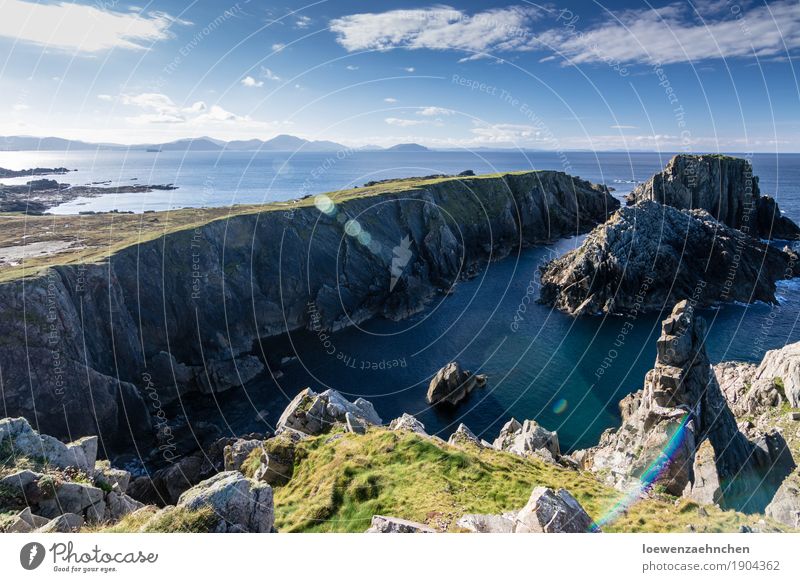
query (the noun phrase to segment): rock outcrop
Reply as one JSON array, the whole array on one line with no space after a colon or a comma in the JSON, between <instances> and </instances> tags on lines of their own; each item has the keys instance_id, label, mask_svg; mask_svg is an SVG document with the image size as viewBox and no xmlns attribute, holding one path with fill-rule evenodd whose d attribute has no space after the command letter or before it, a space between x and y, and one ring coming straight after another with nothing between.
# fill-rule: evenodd
<instances>
[{"instance_id":1,"label":"rock outcrop","mask_svg":"<svg viewBox=\"0 0 800 582\"><path fill-rule=\"evenodd\" d=\"M302 329L334 330L380 315L397 318L420 311L432 297L491 260L499 259L517 248L584 232L603 221L619 205L606 188L557 172L542 171L496 177L467 177L387 189L387 193L345 196L320 210L307 200L232 215L224 220L203 222L203 209L197 209L199 225L126 247L101 262L55 266L35 275L0 283L0 367L3 373L3 400L6 414L27 417L45 432L58 437L98 434L107 447L123 449L134 441L144 447L158 402L165 405L184 391L223 391L239 385L258 371L254 356L266 365L257 342ZM407 261L398 264L392 249L408 240ZM353 236L355 218L364 237Z\"/></svg>"},{"instance_id":2,"label":"rock outcrop","mask_svg":"<svg viewBox=\"0 0 800 582\"><path fill-rule=\"evenodd\" d=\"M348 401L337 390L330 389L318 394L307 387L293 399L284 411L277 424L276 435L288 431L294 431L307 435L319 435L328 430L337 423L346 424L348 415L366 425L382 425L382 420L377 414L372 404L363 398L358 398L353 402Z\"/></svg>"},{"instance_id":3,"label":"rock outcrop","mask_svg":"<svg viewBox=\"0 0 800 582\"><path fill-rule=\"evenodd\" d=\"M390 517L379 515L374 515L372 519L370 528L365 533L436 533L435 529L420 523L394 517Z\"/></svg>"},{"instance_id":4,"label":"rock outcrop","mask_svg":"<svg viewBox=\"0 0 800 582\"><path fill-rule=\"evenodd\" d=\"M10 531L68 531L85 523L95 524L116 521L143 505L126 494L131 473L110 467L107 462L97 460L97 437L85 437L67 445L48 435L39 435L24 418L5 418L0 421L0 449L3 453L0 459L0 488L3 492L3 511L19 507L20 511L9 527Z\"/></svg>"},{"instance_id":5,"label":"rock outcrop","mask_svg":"<svg viewBox=\"0 0 800 582\"><path fill-rule=\"evenodd\" d=\"M774 497L765 510L766 515L780 522L793 528L800 529L800 474L795 473L786 479L781 485Z\"/></svg>"},{"instance_id":6,"label":"rock outcrop","mask_svg":"<svg viewBox=\"0 0 800 582\"><path fill-rule=\"evenodd\" d=\"M778 398L784 397L793 408L800 408L800 341L776 350L771 350L766 353L761 363L756 370L753 377L753 384L760 382L765 382L773 386L778 394Z\"/></svg>"},{"instance_id":7,"label":"rock outcrop","mask_svg":"<svg viewBox=\"0 0 800 582\"><path fill-rule=\"evenodd\" d=\"M542 266L540 301L572 315L588 315L600 313L634 314L670 308L681 299L691 298L698 307L736 301L750 303L757 301L776 303L776 281L800 276L800 262L794 252L765 244L739 231L718 222L703 210L683 211L651 201L644 201L620 210L607 222L591 232L580 247Z\"/></svg>"},{"instance_id":8,"label":"rock outcrop","mask_svg":"<svg viewBox=\"0 0 800 582\"><path fill-rule=\"evenodd\" d=\"M436 373L430 381L426 397L428 404L436 405L443 404L456 405L462 400L476 387L481 387L485 385L487 379L485 375L474 375L468 370L463 370L458 362L450 362Z\"/></svg>"},{"instance_id":9,"label":"rock outcrop","mask_svg":"<svg viewBox=\"0 0 800 582\"><path fill-rule=\"evenodd\" d=\"M395 419L390 422L389 427L391 430L398 431L410 431L419 434L423 436L427 436L424 424L422 423L412 415L405 413L402 416Z\"/></svg>"},{"instance_id":10,"label":"rock outcrop","mask_svg":"<svg viewBox=\"0 0 800 582\"><path fill-rule=\"evenodd\" d=\"M576 499L564 488L555 491L546 487L537 487L533 491L527 504L518 512L499 515L468 514L457 520L457 526L476 533L578 533L599 532L600 530Z\"/></svg>"},{"instance_id":11,"label":"rock outcrop","mask_svg":"<svg viewBox=\"0 0 800 582\"><path fill-rule=\"evenodd\" d=\"M691 155L681 154L672 158L664 170L656 174L649 180L637 186L628 197L628 204L634 204L647 199L680 209L698 209L705 210L722 223L756 237L771 239L800 239L800 227L783 215L772 197L760 195L758 176L754 176L750 162L744 159L718 155Z\"/></svg>"},{"instance_id":12,"label":"rock outcrop","mask_svg":"<svg viewBox=\"0 0 800 582\"><path fill-rule=\"evenodd\" d=\"M598 446L575 454L585 468L604 475L607 482L620 488L661 486L672 495L686 495L717 502L722 506L748 511L761 511L783 479L795 466L780 434L764 434L758 442L751 442L741 433L714 374L705 351L705 325L685 300L676 305L671 314L662 324L662 333L657 343L658 353L654 369L646 374L644 389L628 396L621 402L622 424L619 429L604 432Z\"/></svg>"},{"instance_id":13,"label":"rock outcrop","mask_svg":"<svg viewBox=\"0 0 800 582\"><path fill-rule=\"evenodd\" d=\"M219 520L212 532L219 533L231 533L242 532L265 533L273 531L274 519L273 493L271 486L246 478L238 471L228 471L220 473L209 479L202 482L183 493L178 502L177 507L195 511L205 508L210 508Z\"/></svg>"},{"instance_id":14,"label":"rock outcrop","mask_svg":"<svg viewBox=\"0 0 800 582\"><path fill-rule=\"evenodd\" d=\"M553 431L548 431L533 420L525 420L523 424L512 418L502 428L498 436L493 443L493 447L498 450L510 452L522 456L531 455L550 462L557 461L561 456L557 432Z\"/></svg>"}]
</instances>

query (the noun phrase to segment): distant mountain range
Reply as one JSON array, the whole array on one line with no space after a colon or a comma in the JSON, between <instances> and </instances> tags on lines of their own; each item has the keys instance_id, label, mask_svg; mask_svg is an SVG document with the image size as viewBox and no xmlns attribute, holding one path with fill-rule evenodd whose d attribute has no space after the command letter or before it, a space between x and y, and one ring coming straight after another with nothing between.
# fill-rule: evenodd
<instances>
[{"instance_id":1,"label":"distant mountain range","mask_svg":"<svg viewBox=\"0 0 800 582\"><path fill-rule=\"evenodd\" d=\"M11 136L7 137L0 137L0 151L65 151L106 150L141 150L155 152L180 151L241 151L332 152L348 150L348 146L331 141L311 141L291 135L282 134L268 140L253 139L247 140L238 140L226 142L208 137L176 140L168 143L127 145L110 143L93 143L54 137ZM388 151L420 152L429 150L424 146L417 144L399 144L385 149ZM384 149L379 146L366 146L358 150L365 151L380 151Z\"/></svg>"}]
</instances>

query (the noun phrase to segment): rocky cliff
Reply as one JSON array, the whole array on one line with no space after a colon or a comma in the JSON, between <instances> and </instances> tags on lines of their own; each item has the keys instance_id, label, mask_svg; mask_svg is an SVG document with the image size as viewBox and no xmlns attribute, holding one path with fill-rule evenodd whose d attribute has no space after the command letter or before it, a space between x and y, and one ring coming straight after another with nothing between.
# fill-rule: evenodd
<instances>
[{"instance_id":1,"label":"rocky cliff","mask_svg":"<svg viewBox=\"0 0 800 582\"><path fill-rule=\"evenodd\" d=\"M760 193L758 177L754 175L750 162L744 159L718 155L689 155L681 154L672 158L664 170L656 174L649 180L637 186L628 197L629 205L646 200L654 201L680 209L704 209L722 223L751 235L768 239L800 239L800 228L791 220L783 216L775 200Z\"/></svg>"},{"instance_id":2,"label":"rocky cliff","mask_svg":"<svg viewBox=\"0 0 800 582\"><path fill-rule=\"evenodd\" d=\"M572 315L584 315L600 313L636 313L668 309L683 299L691 299L695 305L705 306L734 301L750 303L756 301L775 303L776 281L792 278L800 274L800 265L794 252L768 245L716 220L703 210L681 210L652 201L643 201L619 210L609 221L593 230L580 247L542 266L540 301Z\"/></svg>"},{"instance_id":3,"label":"rocky cliff","mask_svg":"<svg viewBox=\"0 0 800 582\"><path fill-rule=\"evenodd\" d=\"M158 432L160 407L184 390L221 391L263 374L272 357L259 341L297 328L335 330L375 316L400 317L419 311L434 294L450 289L460 279L476 272L484 262L506 256L512 249L590 230L619 205L606 189L558 172L531 172L511 175L388 184L380 194L358 189L292 205L242 214L198 224L151 240L112 251L109 258L98 263L53 266L36 275L0 283L0 365L4 414L26 416L43 431L56 436L98 434L106 447L122 447L131 441L144 444ZM169 221L169 215L154 214L149 220Z\"/></svg>"},{"instance_id":4,"label":"rocky cliff","mask_svg":"<svg viewBox=\"0 0 800 582\"><path fill-rule=\"evenodd\" d=\"M608 482L620 488L661 486L675 496L685 495L698 501L746 511L763 511L782 481L796 466L781 434L772 432L759 434L751 441L741 432L707 357L704 344L706 332L704 320L695 315L687 301L677 304L669 317L663 322L655 367L647 373L643 389L626 397L620 404L622 422L619 429L605 431L597 447L576 453L576 457L586 469L603 474Z\"/></svg>"}]
</instances>

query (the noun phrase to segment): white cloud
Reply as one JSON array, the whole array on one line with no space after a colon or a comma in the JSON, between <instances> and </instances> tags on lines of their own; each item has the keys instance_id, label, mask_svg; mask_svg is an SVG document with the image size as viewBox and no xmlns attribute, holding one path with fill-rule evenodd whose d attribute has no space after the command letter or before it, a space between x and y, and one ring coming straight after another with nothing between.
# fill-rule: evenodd
<instances>
[{"instance_id":1,"label":"white cloud","mask_svg":"<svg viewBox=\"0 0 800 582\"><path fill-rule=\"evenodd\" d=\"M428 116L434 116L451 115L455 113L453 110L440 107L430 106L421 109L417 111L417 115Z\"/></svg>"},{"instance_id":2,"label":"white cloud","mask_svg":"<svg viewBox=\"0 0 800 582\"><path fill-rule=\"evenodd\" d=\"M241 84L246 87L253 88L263 87L263 81L258 81L251 76L246 76L241 80Z\"/></svg>"},{"instance_id":3,"label":"white cloud","mask_svg":"<svg viewBox=\"0 0 800 582\"><path fill-rule=\"evenodd\" d=\"M347 51L374 50L386 50L394 48L448 50L464 50L472 52L523 50L528 48L533 37L528 25L538 17L539 11L531 7L512 7L488 10L471 15L447 6L437 6L423 9L393 10L381 13L364 13L345 16L331 21L330 28L336 35L337 40Z\"/></svg>"},{"instance_id":4,"label":"white cloud","mask_svg":"<svg viewBox=\"0 0 800 582\"><path fill-rule=\"evenodd\" d=\"M30 109L30 107L26 104L22 103L18 103L13 106L13 110L17 112L25 111L26 110Z\"/></svg>"},{"instance_id":5,"label":"white cloud","mask_svg":"<svg viewBox=\"0 0 800 582\"><path fill-rule=\"evenodd\" d=\"M107 94L98 94L97 97L100 100L109 102L114 100L114 99L111 95Z\"/></svg>"},{"instance_id":6,"label":"white cloud","mask_svg":"<svg viewBox=\"0 0 800 582\"><path fill-rule=\"evenodd\" d=\"M742 18L737 18L728 10L703 15L702 21L688 3L676 3L657 9L644 9L623 11L618 14L619 21L611 19L585 31L570 31L566 29L553 29L538 36L541 42L564 53L574 63L676 63L708 59L742 57L778 57L786 55L786 50L800 48L800 3L796 0L784 0L765 5L758 5L741 10ZM700 9L706 12L714 7L705 6Z\"/></svg>"},{"instance_id":7,"label":"white cloud","mask_svg":"<svg viewBox=\"0 0 800 582\"><path fill-rule=\"evenodd\" d=\"M387 103L394 104L392 103L396 103L399 101L395 98L391 97L388 97L383 100Z\"/></svg>"},{"instance_id":8,"label":"white cloud","mask_svg":"<svg viewBox=\"0 0 800 582\"><path fill-rule=\"evenodd\" d=\"M262 66L261 69L261 76L268 80L277 82L282 79L270 69Z\"/></svg>"},{"instance_id":9,"label":"white cloud","mask_svg":"<svg viewBox=\"0 0 800 582\"><path fill-rule=\"evenodd\" d=\"M282 52L286 45L283 43L276 43L271 46L273 52Z\"/></svg>"},{"instance_id":10,"label":"white cloud","mask_svg":"<svg viewBox=\"0 0 800 582\"><path fill-rule=\"evenodd\" d=\"M405 119L390 117L385 119L385 122L389 125L395 126L406 127L420 125L427 123L421 120Z\"/></svg>"},{"instance_id":11,"label":"white cloud","mask_svg":"<svg viewBox=\"0 0 800 582\"><path fill-rule=\"evenodd\" d=\"M637 126L631 125L615 125L610 125L610 129L624 130L627 129L637 129Z\"/></svg>"},{"instance_id":12,"label":"white cloud","mask_svg":"<svg viewBox=\"0 0 800 582\"><path fill-rule=\"evenodd\" d=\"M359 69L359 67L354 65L347 65L346 68L348 70L354 71Z\"/></svg>"},{"instance_id":13,"label":"white cloud","mask_svg":"<svg viewBox=\"0 0 800 582\"><path fill-rule=\"evenodd\" d=\"M294 24L295 28L302 29L308 28L313 20L307 16L299 16Z\"/></svg>"},{"instance_id":14,"label":"white cloud","mask_svg":"<svg viewBox=\"0 0 800 582\"><path fill-rule=\"evenodd\" d=\"M416 69L413 67L405 67L403 70L409 73L411 73L415 72Z\"/></svg>"},{"instance_id":15,"label":"white cloud","mask_svg":"<svg viewBox=\"0 0 800 582\"><path fill-rule=\"evenodd\" d=\"M539 140L541 133L541 128L535 126L520 124L490 124L480 122L470 131L478 137L478 143L484 143L524 144Z\"/></svg>"},{"instance_id":16,"label":"white cloud","mask_svg":"<svg viewBox=\"0 0 800 582\"><path fill-rule=\"evenodd\" d=\"M169 27L175 23L187 24L165 13L155 12L144 14L133 12L117 12L95 6L70 2L40 3L21 0L6 0L2 5L2 17L0 21L0 36L61 50L91 53L117 48L139 50L144 49L154 42L169 38Z\"/></svg>"}]
</instances>

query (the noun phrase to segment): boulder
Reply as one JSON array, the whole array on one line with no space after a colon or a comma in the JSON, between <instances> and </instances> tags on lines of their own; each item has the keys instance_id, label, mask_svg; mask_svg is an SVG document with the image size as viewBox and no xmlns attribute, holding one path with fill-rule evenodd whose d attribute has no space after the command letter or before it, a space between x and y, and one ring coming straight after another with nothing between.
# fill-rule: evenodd
<instances>
[{"instance_id":1,"label":"boulder","mask_svg":"<svg viewBox=\"0 0 800 582\"><path fill-rule=\"evenodd\" d=\"M104 492L99 488L85 483L75 482L64 482L55 484L55 495L51 498L39 500L37 513L43 517L54 518L65 513L70 513L82 516L87 522L96 523L103 521L106 509Z\"/></svg>"},{"instance_id":2,"label":"boulder","mask_svg":"<svg viewBox=\"0 0 800 582\"><path fill-rule=\"evenodd\" d=\"M245 477L237 471L227 471L218 474L196 485L181 495L177 506L191 510L198 510L205 507L210 507L220 520L215 529L216 533L235 532L250 532L263 533L272 531L274 522L273 492L270 486Z\"/></svg>"},{"instance_id":3,"label":"boulder","mask_svg":"<svg viewBox=\"0 0 800 582\"><path fill-rule=\"evenodd\" d=\"M534 455L549 461L557 461L561 456L557 432L547 430L533 420L525 420L523 424L512 418L503 427L493 444L494 448L519 455Z\"/></svg>"},{"instance_id":4,"label":"boulder","mask_svg":"<svg viewBox=\"0 0 800 582\"><path fill-rule=\"evenodd\" d=\"M793 408L800 408L800 341L775 350L771 350L766 353L755 373L754 379L767 381L776 385L776 389L783 394Z\"/></svg>"},{"instance_id":5,"label":"boulder","mask_svg":"<svg viewBox=\"0 0 800 582\"><path fill-rule=\"evenodd\" d=\"M296 439L292 437L291 433L285 433L267 440L264 444L264 457L260 468L256 475L256 478L271 485L285 485L291 478L293 473L294 463L294 455L296 443Z\"/></svg>"},{"instance_id":6,"label":"boulder","mask_svg":"<svg viewBox=\"0 0 800 582\"><path fill-rule=\"evenodd\" d=\"M30 508L26 507L17 514L13 519L11 523L5 530L8 533L28 533L43 526L48 523L49 519L33 514Z\"/></svg>"},{"instance_id":7,"label":"boulder","mask_svg":"<svg viewBox=\"0 0 800 582\"><path fill-rule=\"evenodd\" d=\"M35 533L71 533L78 532L83 525L84 521L80 515L70 513L66 513L51 520L44 525L35 530Z\"/></svg>"},{"instance_id":8,"label":"boulder","mask_svg":"<svg viewBox=\"0 0 800 582\"><path fill-rule=\"evenodd\" d=\"M131 474L130 472L112 467L106 463L102 464L98 462L96 465L94 480L96 485L100 487L112 490L120 494L125 494L131 479Z\"/></svg>"},{"instance_id":9,"label":"boulder","mask_svg":"<svg viewBox=\"0 0 800 582\"><path fill-rule=\"evenodd\" d=\"M359 434L365 434L367 426L361 419L355 416L349 412L345 412L345 426L347 431L352 433Z\"/></svg>"},{"instance_id":10,"label":"boulder","mask_svg":"<svg viewBox=\"0 0 800 582\"><path fill-rule=\"evenodd\" d=\"M405 413L400 417L391 421L389 428L394 431L404 431L402 430L413 432L425 436L427 436L424 425L412 415Z\"/></svg>"},{"instance_id":11,"label":"boulder","mask_svg":"<svg viewBox=\"0 0 800 582\"><path fill-rule=\"evenodd\" d=\"M365 533L436 533L436 530L423 524L399 518L378 515L374 515L371 521L371 526Z\"/></svg>"},{"instance_id":12,"label":"boulder","mask_svg":"<svg viewBox=\"0 0 800 582\"><path fill-rule=\"evenodd\" d=\"M599 531L593 521L575 498L566 489L560 489L556 492L546 487L537 487L533 491L528 503L516 516L514 533L582 533Z\"/></svg>"},{"instance_id":13,"label":"boulder","mask_svg":"<svg viewBox=\"0 0 800 582\"><path fill-rule=\"evenodd\" d=\"M767 506L765 511L766 515L777 521L796 529L800 529L800 474L795 473L786 479L780 486L772 500Z\"/></svg>"},{"instance_id":14,"label":"boulder","mask_svg":"<svg viewBox=\"0 0 800 582\"><path fill-rule=\"evenodd\" d=\"M462 400L477 386L484 386L486 382L486 376L482 375L475 376L469 370L462 370L458 362L450 362L436 373L430 382L426 397L427 402L432 405L443 404L455 405Z\"/></svg>"},{"instance_id":15,"label":"boulder","mask_svg":"<svg viewBox=\"0 0 800 582\"><path fill-rule=\"evenodd\" d=\"M126 515L142 508L144 504L124 494L113 491L106 494L105 501L105 508L104 521L109 522L116 522Z\"/></svg>"},{"instance_id":16,"label":"boulder","mask_svg":"<svg viewBox=\"0 0 800 582\"><path fill-rule=\"evenodd\" d=\"M327 431L336 423L345 423L347 413L365 425L381 425L382 421L375 411L371 403L360 397L353 402L346 400L338 391L330 389L318 394L307 387L293 399L284 411L277 424L276 435L289 429L308 435L317 435Z\"/></svg>"},{"instance_id":17,"label":"boulder","mask_svg":"<svg viewBox=\"0 0 800 582\"><path fill-rule=\"evenodd\" d=\"M716 466L716 457L713 446L710 441L706 440L700 445L695 454L693 469L693 482L687 485L688 491L683 495L703 505L723 505L722 499L723 495L719 477Z\"/></svg>"}]
</instances>

